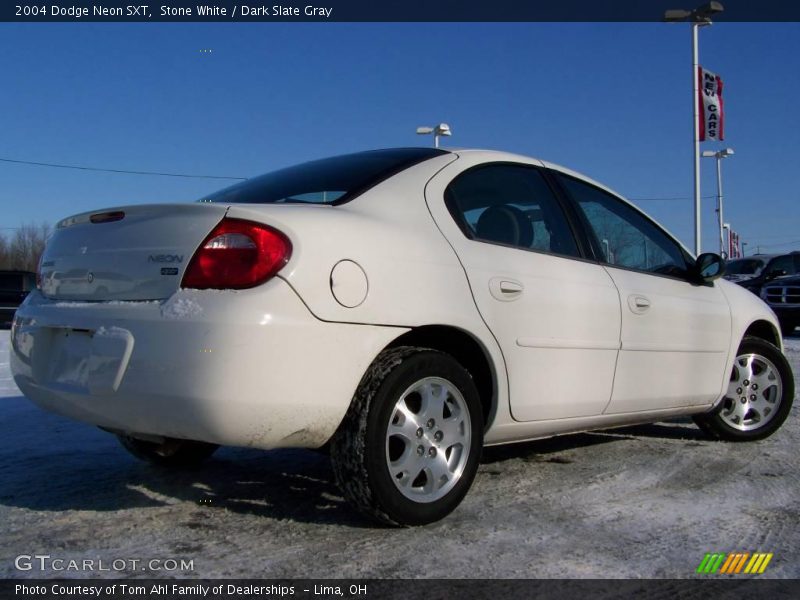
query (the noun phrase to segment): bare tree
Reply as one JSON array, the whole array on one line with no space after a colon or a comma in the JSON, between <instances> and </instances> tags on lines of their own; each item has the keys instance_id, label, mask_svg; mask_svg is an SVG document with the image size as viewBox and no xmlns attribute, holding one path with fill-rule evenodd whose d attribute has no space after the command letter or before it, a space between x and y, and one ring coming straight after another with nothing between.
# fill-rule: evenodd
<instances>
[{"instance_id":1,"label":"bare tree","mask_svg":"<svg viewBox=\"0 0 800 600\"><path fill-rule=\"evenodd\" d=\"M0 269L6 269L8 261L8 244L4 235L0 231Z\"/></svg>"},{"instance_id":2,"label":"bare tree","mask_svg":"<svg viewBox=\"0 0 800 600\"><path fill-rule=\"evenodd\" d=\"M32 224L22 224L9 239L0 236L0 268L20 270L35 271L51 230L48 224L43 223L38 225Z\"/></svg>"}]
</instances>

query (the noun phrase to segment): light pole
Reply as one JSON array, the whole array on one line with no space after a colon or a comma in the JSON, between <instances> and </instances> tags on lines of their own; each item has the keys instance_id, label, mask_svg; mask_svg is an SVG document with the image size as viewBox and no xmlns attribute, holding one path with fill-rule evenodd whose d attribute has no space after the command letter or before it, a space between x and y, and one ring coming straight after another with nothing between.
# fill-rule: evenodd
<instances>
[{"instance_id":1,"label":"light pole","mask_svg":"<svg viewBox=\"0 0 800 600\"><path fill-rule=\"evenodd\" d=\"M734 154L733 148L726 148L718 151L704 151L702 154L703 157L712 157L716 158L717 183L717 209L719 225L719 229L720 253L723 258L727 258L724 245L724 239L723 230L724 226L723 213L723 197L721 171L721 160Z\"/></svg>"},{"instance_id":2,"label":"light pole","mask_svg":"<svg viewBox=\"0 0 800 600\"><path fill-rule=\"evenodd\" d=\"M424 135L433 133L434 137L434 147L439 148L439 138L442 136L451 136L452 132L448 124L444 123L441 123L434 127L418 127L416 131L417 134Z\"/></svg>"},{"instance_id":3,"label":"light pole","mask_svg":"<svg viewBox=\"0 0 800 600\"><path fill-rule=\"evenodd\" d=\"M671 22L690 21L692 28L692 81L694 169L695 247L695 255L699 255L701 251L701 218L700 195L700 164L699 141L699 95L698 58L698 31L699 27L712 24L711 16L724 10L722 3L715 1L711 1L691 11L680 9L667 10L664 14L664 21Z\"/></svg>"}]
</instances>

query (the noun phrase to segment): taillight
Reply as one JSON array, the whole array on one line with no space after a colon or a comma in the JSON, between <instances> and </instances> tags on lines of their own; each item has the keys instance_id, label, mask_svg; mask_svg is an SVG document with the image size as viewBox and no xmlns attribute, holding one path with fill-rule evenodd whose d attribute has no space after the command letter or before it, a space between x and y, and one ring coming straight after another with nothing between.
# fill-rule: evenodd
<instances>
[{"instance_id":1,"label":"taillight","mask_svg":"<svg viewBox=\"0 0 800 600\"><path fill-rule=\"evenodd\" d=\"M291 255L292 247L288 238L281 232L268 226L244 220L225 218L216 226L193 256L183 277L181 287L199 289L242 289L257 286L276 274L288 261Z\"/></svg>"},{"instance_id":2,"label":"taillight","mask_svg":"<svg viewBox=\"0 0 800 600\"><path fill-rule=\"evenodd\" d=\"M112 211L110 212L98 213L90 215L90 222L94 224L113 222L121 220L125 217L124 211Z\"/></svg>"}]
</instances>

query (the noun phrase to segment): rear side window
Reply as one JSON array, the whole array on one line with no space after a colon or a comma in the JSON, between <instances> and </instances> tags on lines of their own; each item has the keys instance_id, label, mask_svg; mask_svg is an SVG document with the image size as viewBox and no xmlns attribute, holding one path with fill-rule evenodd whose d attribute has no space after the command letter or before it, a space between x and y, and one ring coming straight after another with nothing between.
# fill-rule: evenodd
<instances>
[{"instance_id":1,"label":"rear side window","mask_svg":"<svg viewBox=\"0 0 800 600\"><path fill-rule=\"evenodd\" d=\"M575 256L579 254L571 229L557 200L541 173L534 167L504 163L496 163L468 170L457 177L448 187L445 193L445 200L449 211L467 237L472 239L562 255Z\"/></svg>"},{"instance_id":2,"label":"rear side window","mask_svg":"<svg viewBox=\"0 0 800 600\"><path fill-rule=\"evenodd\" d=\"M400 148L364 152L317 160L286 168L253 178L204 197L200 202L223 203L243 203L260 204L264 203L341 204L353 198L389 177L420 162L447 153L442 150L427 148Z\"/></svg>"},{"instance_id":3,"label":"rear side window","mask_svg":"<svg viewBox=\"0 0 800 600\"><path fill-rule=\"evenodd\" d=\"M596 245L605 264L677 277L686 277L688 270L687 260L680 246L662 230L644 215L623 201L591 185L561 174L556 175L572 197L576 200L596 238Z\"/></svg>"},{"instance_id":4,"label":"rear side window","mask_svg":"<svg viewBox=\"0 0 800 600\"><path fill-rule=\"evenodd\" d=\"M779 276L786 276L795 274L794 260L792 255L785 255L774 258L770 263L768 268L770 273L771 274ZM783 271L783 274L779 275L777 274Z\"/></svg>"}]
</instances>

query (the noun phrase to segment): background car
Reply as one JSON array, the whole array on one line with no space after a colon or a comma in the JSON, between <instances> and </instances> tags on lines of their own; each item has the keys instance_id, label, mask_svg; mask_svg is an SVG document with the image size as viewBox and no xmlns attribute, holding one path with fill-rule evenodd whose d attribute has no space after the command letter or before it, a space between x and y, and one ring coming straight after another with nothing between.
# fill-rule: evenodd
<instances>
[{"instance_id":1,"label":"background car","mask_svg":"<svg viewBox=\"0 0 800 600\"><path fill-rule=\"evenodd\" d=\"M36 274L28 271L10 270L0 270L0 326L10 326L14 315L17 309L31 290L35 289L36 285Z\"/></svg>"},{"instance_id":2,"label":"background car","mask_svg":"<svg viewBox=\"0 0 800 600\"><path fill-rule=\"evenodd\" d=\"M761 296L777 315L784 335L791 335L800 324L800 277L786 277L766 284L762 289Z\"/></svg>"},{"instance_id":3,"label":"background car","mask_svg":"<svg viewBox=\"0 0 800 600\"><path fill-rule=\"evenodd\" d=\"M11 366L17 386L39 406L111 430L134 455L162 465L189 465L209 457L218 446L330 448L334 476L345 497L364 514L391 525L420 525L445 517L462 501L476 475L481 447L689 415L712 437L736 441L760 440L776 431L790 412L795 386L774 313L757 297L720 277L725 263L715 254L693 255L648 216L601 184L564 168L532 158L494 151L409 148L365 152L319 160L270 173L206 196L200 203L126 206L72 216L58 223L41 260L41 289L32 293L17 313L12 330ZM98 289L98 279L115 282Z\"/></svg>"},{"instance_id":4,"label":"background car","mask_svg":"<svg viewBox=\"0 0 800 600\"><path fill-rule=\"evenodd\" d=\"M728 261L724 278L739 284L755 294L760 295L761 289L764 284L777 278L800 274L800 252L793 252L785 254L759 254Z\"/></svg>"}]
</instances>

